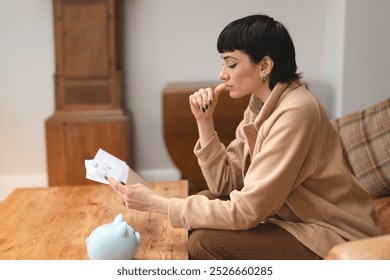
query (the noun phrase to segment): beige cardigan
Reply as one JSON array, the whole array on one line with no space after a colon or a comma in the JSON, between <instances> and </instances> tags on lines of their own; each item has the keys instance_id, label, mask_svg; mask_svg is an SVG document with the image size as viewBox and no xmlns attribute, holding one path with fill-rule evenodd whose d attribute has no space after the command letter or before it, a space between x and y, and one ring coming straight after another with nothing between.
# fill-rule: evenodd
<instances>
[{"instance_id":1,"label":"beige cardigan","mask_svg":"<svg viewBox=\"0 0 390 280\"><path fill-rule=\"evenodd\" d=\"M381 231L380 224L376 215L369 195L358 183L347 167L343 159L341 143L323 108L298 80L290 84L277 84L264 105L253 96L242 121L236 131L236 137L227 148L220 142L216 132L205 146L201 148L198 141L194 150L210 191L217 195L230 195L230 201L210 200L197 194L184 199L171 198L169 204L169 217L173 227L184 227L188 229L206 228L243 230L252 228L265 221L276 224L288 231L307 247L323 258L334 245L350 240L379 235Z\"/></svg>"}]
</instances>

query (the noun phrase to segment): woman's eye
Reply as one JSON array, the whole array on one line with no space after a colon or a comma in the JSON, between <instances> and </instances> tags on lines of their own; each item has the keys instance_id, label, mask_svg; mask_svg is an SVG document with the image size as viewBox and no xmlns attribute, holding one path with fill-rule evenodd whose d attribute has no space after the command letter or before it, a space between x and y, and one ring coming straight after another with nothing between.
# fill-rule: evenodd
<instances>
[{"instance_id":1,"label":"woman's eye","mask_svg":"<svg viewBox=\"0 0 390 280\"><path fill-rule=\"evenodd\" d=\"M231 69L236 67L237 63L235 63L230 65L227 67L231 68Z\"/></svg>"}]
</instances>

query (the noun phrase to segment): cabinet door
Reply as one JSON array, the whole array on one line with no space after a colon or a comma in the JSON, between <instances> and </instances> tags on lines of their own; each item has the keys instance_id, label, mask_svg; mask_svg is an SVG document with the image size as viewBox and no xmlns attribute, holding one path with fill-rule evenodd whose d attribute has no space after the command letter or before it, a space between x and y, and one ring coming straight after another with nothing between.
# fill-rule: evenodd
<instances>
[{"instance_id":1,"label":"cabinet door","mask_svg":"<svg viewBox=\"0 0 390 280\"><path fill-rule=\"evenodd\" d=\"M85 159L92 159L100 147L104 150L125 161L131 166L129 150L129 121L126 116L116 117L107 117L101 118L93 118L62 120L51 119L47 121L46 126L47 136L49 185L89 184L95 182L86 179Z\"/></svg>"},{"instance_id":2,"label":"cabinet door","mask_svg":"<svg viewBox=\"0 0 390 280\"><path fill-rule=\"evenodd\" d=\"M121 37L119 33L120 19L120 1L114 0L53 0L55 36L56 70L55 76L56 94L56 110L110 109L116 109L121 108L122 87L120 57Z\"/></svg>"}]
</instances>

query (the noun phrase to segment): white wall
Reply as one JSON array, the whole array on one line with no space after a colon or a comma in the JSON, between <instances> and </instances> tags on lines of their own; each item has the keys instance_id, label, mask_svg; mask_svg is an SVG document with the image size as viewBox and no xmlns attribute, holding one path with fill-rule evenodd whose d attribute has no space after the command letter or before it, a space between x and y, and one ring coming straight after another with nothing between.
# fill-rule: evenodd
<instances>
[{"instance_id":1,"label":"white wall","mask_svg":"<svg viewBox=\"0 0 390 280\"><path fill-rule=\"evenodd\" d=\"M322 102L327 109L329 116L333 118L342 114L341 108L340 108L344 75L344 49L345 41L344 37L346 32L345 25L346 1L332 0L327 1L325 23L326 27L324 47L324 74L322 79L317 81L321 85L321 89L318 92Z\"/></svg>"},{"instance_id":2,"label":"white wall","mask_svg":"<svg viewBox=\"0 0 390 280\"><path fill-rule=\"evenodd\" d=\"M1 0L0 5L0 200L16 186L46 185L46 160L44 135L44 121L53 111L54 105L53 84L54 64L53 29L51 1L32 0Z\"/></svg>"},{"instance_id":3,"label":"white wall","mask_svg":"<svg viewBox=\"0 0 390 280\"><path fill-rule=\"evenodd\" d=\"M163 87L169 82L188 81L208 81L217 79L221 64L216 48L216 40L219 33L226 24L235 19L252 13L265 13L284 23L290 31L296 46L298 65L311 89L322 101L332 117L372 102L371 92L367 94L368 85L375 81L376 100L389 96L385 91L385 80L378 74L386 71L389 37L383 31L390 21L384 14L389 6L386 0L367 1L363 0L212 0L183 1L179 0L125 0L125 69L127 106L133 115L134 131L134 154L137 171L148 180L175 179L178 174L166 151L163 137L161 100ZM54 53L52 8L50 0L1 0L0 6L0 201L15 187L47 185L44 120L54 112ZM364 73L360 71L361 63L369 63L371 70ZM373 32L375 25L381 25L380 32ZM379 72L372 70L376 64L380 65ZM358 55L363 49L365 60ZM373 61L367 58L368 53L373 56ZM375 18L379 11L382 19ZM369 25L370 29L365 28L362 24ZM376 47L379 41L383 47Z\"/></svg>"},{"instance_id":4,"label":"white wall","mask_svg":"<svg viewBox=\"0 0 390 280\"><path fill-rule=\"evenodd\" d=\"M346 17L346 31L345 41L344 82L343 93L341 96L341 103L342 113L347 113L362 109L377 102L390 97L390 92L386 83L390 80L390 57L389 53L390 47L390 31L389 33L390 19L388 13L390 10L390 1L382 0L352 0L347 2Z\"/></svg>"}]
</instances>

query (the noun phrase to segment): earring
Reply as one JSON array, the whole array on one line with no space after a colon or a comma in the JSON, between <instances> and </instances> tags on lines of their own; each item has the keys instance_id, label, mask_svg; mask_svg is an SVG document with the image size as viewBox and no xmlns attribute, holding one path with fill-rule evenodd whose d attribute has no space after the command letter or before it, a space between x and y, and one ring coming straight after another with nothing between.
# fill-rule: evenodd
<instances>
[{"instance_id":1,"label":"earring","mask_svg":"<svg viewBox=\"0 0 390 280\"><path fill-rule=\"evenodd\" d=\"M261 76L261 79L262 83L265 83L266 79L264 76Z\"/></svg>"}]
</instances>

